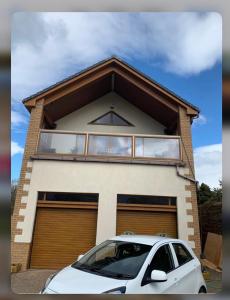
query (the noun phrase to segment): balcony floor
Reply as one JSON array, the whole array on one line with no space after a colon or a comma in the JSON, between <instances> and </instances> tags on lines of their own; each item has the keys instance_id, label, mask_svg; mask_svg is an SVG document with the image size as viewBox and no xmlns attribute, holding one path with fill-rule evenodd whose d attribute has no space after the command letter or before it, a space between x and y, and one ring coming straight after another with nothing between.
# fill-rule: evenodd
<instances>
[{"instance_id":1,"label":"balcony floor","mask_svg":"<svg viewBox=\"0 0 230 300\"><path fill-rule=\"evenodd\" d=\"M168 159L161 159L145 158L141 159L135 158L110 157L90 156L75 156L71 155L51 154L37 154L32 156L31 157L32 160L46 160L67 161L76 161L83 162L81 161L90 162L96 162L113 163L134 164L156 165L177 166L181 166L181 167L185 166L185 164L182 160Z\"/></svg>"}]
</instances>

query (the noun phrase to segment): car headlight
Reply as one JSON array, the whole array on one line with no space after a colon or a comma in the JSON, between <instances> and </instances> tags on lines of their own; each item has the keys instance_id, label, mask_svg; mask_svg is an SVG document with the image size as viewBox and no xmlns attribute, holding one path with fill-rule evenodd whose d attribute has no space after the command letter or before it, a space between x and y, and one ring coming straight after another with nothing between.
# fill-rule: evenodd
<instances>
[{"instance_id":1,"label":"car headlight","mask_svg":"<svg viewBox=\"0 0 230 300\"><path fill-rule=\"evenodd\" d=\"M126 288L127 287L123 286L121 287L120 287L106 291L106 292L103 293L105 294L125 294Z\"/></svg>"},{"instance_id":2,"label":"car headlight","mask_svg":"<svg viewBox=\"0 0 230 300\"><path fill-rule=\"evenodd\" d=\"M45 284L42 289L40 293L43 294L43 293L48 286L49 284L52 280L57 274L57 272L52 274L51 274L46 281Z\"/></svg>"}]
</instances>

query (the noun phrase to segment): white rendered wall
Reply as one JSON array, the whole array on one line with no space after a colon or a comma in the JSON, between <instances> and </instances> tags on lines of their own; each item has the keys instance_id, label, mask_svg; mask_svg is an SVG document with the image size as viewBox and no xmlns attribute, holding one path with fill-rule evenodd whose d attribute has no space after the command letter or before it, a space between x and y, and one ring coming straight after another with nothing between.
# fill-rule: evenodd
<instances>
[{"instance_id":1,"label":"white rendered wall","mask_svg":"<svg viewBox=\"0 0 230 300\"><path fill-rule=\"evenodd\" d=\"M32 235L36 209L37 195L38 191L80 192L83 193L99 193L97 229L96 242L99 243L106 239L116 235L116 216L117 194L131 194L148 195L171 196L177 197L178 231L179 238L187 240L189 234L193 234L193 228L188 228L187 223L191 220L191 216L187 216L186 209L191 209L191 204L186 202L185 198L190 196L190 192L185 190L185 185L189 184L189 182L177 176L175 167L171 166L136 165L111 163L77 162L43 161L34 161L29 189L27 208L20 214L25 216L24 221L18 223L18 228L22 228L22 235L17 236L16 242L30 243L32 239ZM194 246L193 241L190 245Z\"/></svg>"},{"instance_id":2,"label":"white rendered wall","mask_svg":"<svg viewBox=\"0 0 230 300\"><path fill-rule=\"evenodd\" d=\"M97 132L120 133L147 134L164 134L164 126L156 121L133 105L115 93L111 92L76 111L64 117L56 122L57 126L56 130L65 130L81 132ZM112 110L121 116L134 125L134 127L124 126L114 126L92 125L88 123L96 119L111 110L111 105L115 108Z\"/></svg>"}]
</instances>

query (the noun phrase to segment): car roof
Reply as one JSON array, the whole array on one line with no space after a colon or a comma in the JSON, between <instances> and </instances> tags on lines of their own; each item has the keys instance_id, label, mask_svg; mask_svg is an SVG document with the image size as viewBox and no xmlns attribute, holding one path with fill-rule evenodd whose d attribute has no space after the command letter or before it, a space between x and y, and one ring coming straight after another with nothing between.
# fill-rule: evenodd
<instances>
[{"instance_id":1,"label":"car roof","mask_svg":"<svg viewBox=\"0 0 230 300\"><path fill-rule=\"evenodd\" d=\"M145 235L124 234L124 235L115 236L109 240L127 241L128 242L139 243L153 246L155 244L159 242L161 242L177 241L183 242L177 239L166 237L159 236Z\"/></svg>"}]
</instances>

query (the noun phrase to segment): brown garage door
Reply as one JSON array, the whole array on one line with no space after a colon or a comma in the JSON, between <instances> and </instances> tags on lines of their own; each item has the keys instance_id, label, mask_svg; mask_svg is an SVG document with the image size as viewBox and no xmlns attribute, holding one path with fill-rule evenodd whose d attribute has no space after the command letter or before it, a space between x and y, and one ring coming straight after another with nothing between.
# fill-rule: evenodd
<instances>
[{"instance_id":1,"label":"brown garage door","mask_svg":"<svg viewBox=\"0 0 230 300\"><path fill-rule=\"evenodd\" d=\"M117 194L117 234L121 234L128 231L138 234L155 235L161 233L171 237L177 237L177 225L176 202L176 197L172 197L149 195L133 195Z\"/></svg>"},{"instance_id":2,"label":"brown garage door","mask_svg":"<svg viewBox=\"0 0 230 300\"><path fill-rule=\"evenodd\" d=\"M32 246L30 266L32 268L45 268L56 269L61 268L73 262L77 258L79 254L83 254L95 245L97 216L97 208L83 209L85 208L42 207L38 207L36 217Z\"/></svg>"},{"instance_id":3,"label":"brown garage door","mask_svg":"<svg viewBox=\"0 0 230 300\"><path fill-rule=\"evenodd\" d=\"M177 223L176 212L155 211L133 210L135 211L129 210L124 210L118 209L117 218L117 234L121 234L126 231L130 231L136 234L140 234L155 235L159 233L165 233L171 237L177 237Z\"/></svg>"}]
</instances>

